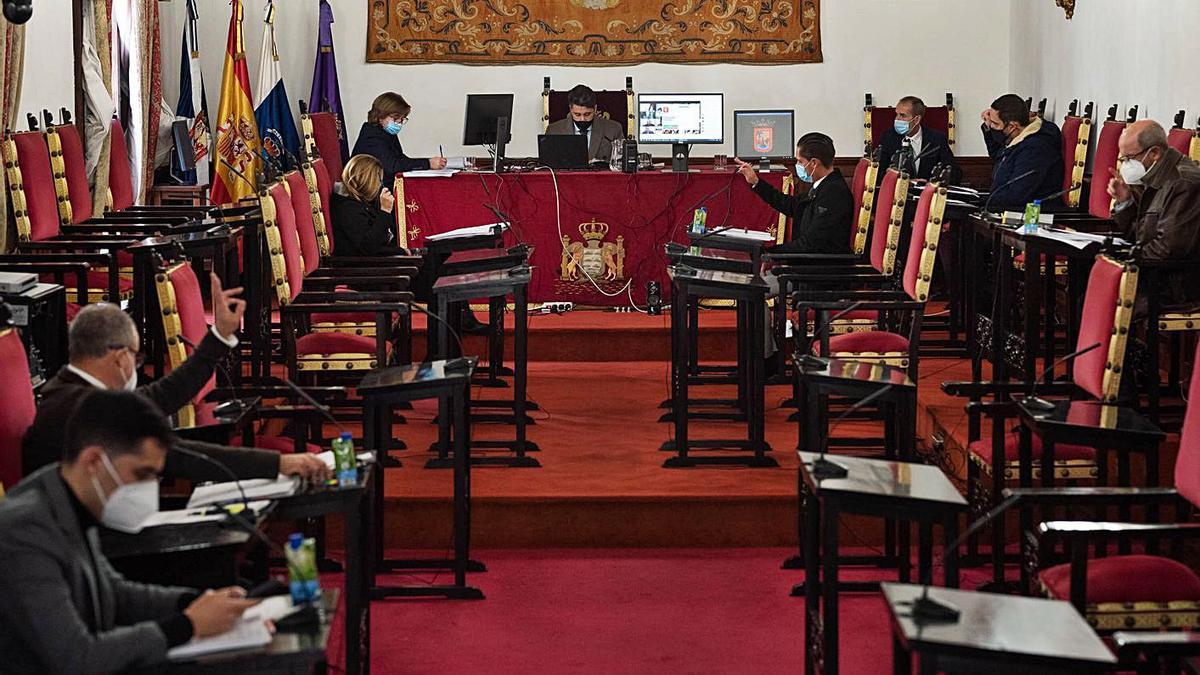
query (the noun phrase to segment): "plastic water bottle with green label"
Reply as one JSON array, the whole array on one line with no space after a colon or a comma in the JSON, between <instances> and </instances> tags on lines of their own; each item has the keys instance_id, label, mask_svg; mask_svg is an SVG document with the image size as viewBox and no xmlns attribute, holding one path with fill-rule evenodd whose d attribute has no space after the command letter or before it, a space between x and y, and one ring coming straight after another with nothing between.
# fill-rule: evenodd
<instances>
[{"instance_id":1,"label":"plastic water bottle with green label","mask_svg":"<svg viewBox=\"0 0 1200 675\"><path fill-rule=\"evenodd\" d=\"M289 574L289 587L293 603L298 605L314 601L320 597L320 590L316 556L316 543L314 538L304 538L302 533L294 533L289 536L285 552Z\"/></svg>"},{"instance_id":2,"label":"plastic water bottle with green label","mask_svg":"<svg viewBox=\"0 0 1200 675\"><path fill-rule=\"evenodd\" d=\"M1035 200L1027 204L1023 220L1023 230L1025 234L1031 234L1036 233L1039 227L1041 211L1041 204L1040 200Z\"/></svg>"},{"instance_id":3,"label":"plastic water bottle with green label","mask_svg":"<svg viewBox=\"0 0 1200 675\"><path fill-rule=\"evenodd\" d=\"M342 432L339 437L334 439L332 443L332 450L334 458L334 468L339 486L349 486L357 484L358 478L356 464L356 458L352 438L350 432Z\"/></svg>"},{"instance_id":4,"label":"plastic water bottle with green label","mask_svg":"<svg viewBox=\"0 0 1200 675\"><path fill-rule=\"evenodd\" d=\"M707 212L707 207L699 207L694 210L693 221L690 230L691 236L700 236L704 234L706 230ZM700 251L700 246L692 246L688 252L693 255L699 255Z\"/></svg>"}]
</instances>

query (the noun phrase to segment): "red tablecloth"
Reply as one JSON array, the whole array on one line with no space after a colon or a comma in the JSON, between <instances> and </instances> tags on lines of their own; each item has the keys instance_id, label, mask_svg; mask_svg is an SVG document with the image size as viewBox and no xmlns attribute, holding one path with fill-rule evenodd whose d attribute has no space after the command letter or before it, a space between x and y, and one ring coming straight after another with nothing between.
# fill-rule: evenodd
<instances>
[{"instance_id":1,"label":"red tablecloth","mask_svg":"<svg viewBox=\"0 0 1200 675\"><path fill-rule=\"evenodd\" d=\"M505 243L525 242L534 246L531 263L535 267L529 293L530 301L568 301L582 305L629 306L628 283L635 303L644 307L647 281L658 280L666 298L669 294L664 246L669 240L684 243L696 207L708 207L707 229L728 225L776 233L780 215L759 199L736 172L663 173L563 172L557 174L561 227L559 232L554 180L547 171L517 174L459 173L451 177L398 178L395 190L398 242L409 247L421 247L426 236L454 229L498 221L489 204L508 216L513 221ZM770 183L780 188L784 173L761 174ZM588 271L597 284L592 284L583 270Z\"/></svg>"}]
</instances>

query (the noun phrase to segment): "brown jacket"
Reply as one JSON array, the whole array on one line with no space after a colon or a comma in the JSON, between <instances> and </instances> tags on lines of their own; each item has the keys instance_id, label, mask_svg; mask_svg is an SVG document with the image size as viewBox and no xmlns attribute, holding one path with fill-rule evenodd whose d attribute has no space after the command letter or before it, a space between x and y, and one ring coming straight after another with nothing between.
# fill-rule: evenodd
<instances>
[{"instance_id":1,"label":"brown jacket","mask_svg":"<svg viewBox=\"0 0 1200 675\"><path fill-rule=\"evenodd\" d=\"M1200 307L1200 165L1173 149L1167 149L1165 154L1146 175L1141 185L1132 187L1134 203L1114 213L1112 218L1128 239L1141 246L1140 259L1147 261L1196 261L1196 265L1183 270L1164 273L1159 288L1142 287L1143 294L1158 293L1164 308L1177 309Z\"/></svg>"}]
</instances>

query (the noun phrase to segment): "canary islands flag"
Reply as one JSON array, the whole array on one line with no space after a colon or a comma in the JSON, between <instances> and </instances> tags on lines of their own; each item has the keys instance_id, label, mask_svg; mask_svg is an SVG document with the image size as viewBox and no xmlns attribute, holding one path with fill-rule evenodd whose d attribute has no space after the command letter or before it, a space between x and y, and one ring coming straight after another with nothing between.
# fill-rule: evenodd
<instances>
[{"instance_id":1,"label":"canary islands flag","mask_svg":"<svg viewBox=\"0 0 1200 675\"><path fill-rule=\"evenodd\" d=\"M230 203L255 193L256 174L259 169L260 142L255 119L244 47L242 24L244 10L240 0L231 0L231 14L221 87L220 101L216 118L216 143L211 200L214 204Z\"/></svg>"},{"instance_id":2,"label":"canary islands flag","mask_svg":"<svg viewBox=\"0 0 1200 675\"><path fill-rule=\"evenodd\" d=\"M292 169L299 149L299 139L280 68L280 60L275 39L274 22L276 10L274 0L267 3L264 19L264 29L258 81L256 93L259 103L255 116L262 146L263 159L281 169Z\"/></svg>"}]
</instances>

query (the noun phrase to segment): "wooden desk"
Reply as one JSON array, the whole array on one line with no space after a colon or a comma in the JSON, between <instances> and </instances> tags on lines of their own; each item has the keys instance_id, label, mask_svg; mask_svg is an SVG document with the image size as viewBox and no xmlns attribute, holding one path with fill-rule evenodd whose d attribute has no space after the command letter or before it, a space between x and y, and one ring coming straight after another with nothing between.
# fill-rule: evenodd
<instances>
[{"instance_id":1,"label":"wooden desk","mask_svg":"<svg viewBox=\"0 0 1200 675\"><path fill-rule=\"evenodd\" d=\"M893 674L911 674L911 654L919 655L922 674L944 671L985 674L1099 672L1107 671L1118 662L1101 640L1068 602L934 587L929 589L929 597L954 605L961 613L956 623L918 623L911 616L911 602L922 594L924 587L910 584L884 583L881 588L890 615L893 638Z\"/></svg>"}]
</instances>

